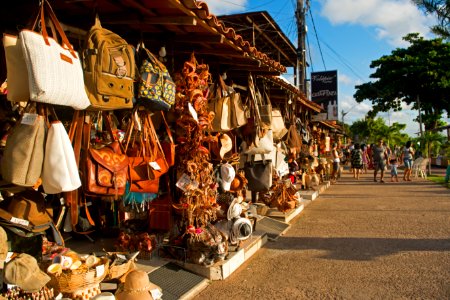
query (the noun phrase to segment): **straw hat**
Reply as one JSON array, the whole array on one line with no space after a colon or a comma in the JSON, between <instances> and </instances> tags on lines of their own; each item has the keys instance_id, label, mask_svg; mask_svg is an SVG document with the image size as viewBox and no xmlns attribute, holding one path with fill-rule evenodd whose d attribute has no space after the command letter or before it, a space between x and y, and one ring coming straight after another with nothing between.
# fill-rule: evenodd
<instances>
[{"instance_id":1,"label":"straw hat","mask_svg":"<svg viewBox=\"0 0 450 300\"><path fill-rule=\"evenodd\" d=\"M239 173L236 173L234 178L230 186L230 191L232 191L236 192L242 190L248 182L244 175L243 175L238 172Z\"/></svg>"},{"instance_id":2,"label":"straw hat","mask_svg":"<svg viewBox=\"0 0 450 300\"><path fill-rule=\"evenodd\" d=\"M227 153L232 150L233 146L233 144L232 140L229 135L228 135L224 133L220 135L220 145L221 143L220 152L220 158L223 159L226 153Z\"/></svg>"},{"instance_id":3,"label":"straw hat","mask_svg":"<svg viewBox=\"0 0 450 300\"><path fill-rule=\"evenodd\" d=\"M160 299L162 295L161 288L158 286L150 282L148 274L144 271L138 270L132 270L126 277L124 285L120 288L118 290L115 295L117 300L153 300Z\"/></svg>"}]
</instances>

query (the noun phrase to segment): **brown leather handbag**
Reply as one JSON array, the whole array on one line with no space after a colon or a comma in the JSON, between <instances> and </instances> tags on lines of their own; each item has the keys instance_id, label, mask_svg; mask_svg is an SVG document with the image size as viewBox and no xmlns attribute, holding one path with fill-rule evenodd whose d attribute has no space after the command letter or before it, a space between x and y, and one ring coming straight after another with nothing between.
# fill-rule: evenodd
<instances>
[{"instance_id":1,"label":"brown leather handbag","mask_svg":"<svg viewBox=\"0 0 450 300\"><path fill-rule=\"evenodd\" d=\"M171 132L170 128L166 120L163 112L161 110L161 113L165 128L166 128L167 136L168 139L166 140L161 141L161 146L165 156L165 158L169 167L173 166L175 163L175 151L176 153L175 145Z\"/></svg>"},{"instance_id":2,"label":"brown leather handbag","mask_svg":"<svg viewBox=\"0 0 450 300\"><path fill-rule=\"evenodd\" d=\"M124 194L128 173L129 160L118 141L114 141L109 144L103 145L100 147L94 147L90 142L90 137L91 123L85 123L83 128L84 132L83 138L85 165L84 177L85 181L85 194L92 196L113 196L117 197ZM103 118L105 121L106 128L112 139L115 139L112 131L110 118L107 113L103 113Z\"/></svg>"},{"instance_id":3,"label":"brown leather handbag","mask_svg":"<svg viewBox=\"0 0 450 300\"><path fill-rule=\"evenodd\" d=\"M129 157L129 172L130 192L153 193L157 193L159 189L159 177L168 171L169 167L165 159L161 146L154 130L153 124L149 115L145 112L136 115L138 116L134 121L130 121L125 140L125 150ZM134 130L136 125L140 125L142 131ZM155 167L160 169L156 171Z\"/></svg>"}]
</instances>

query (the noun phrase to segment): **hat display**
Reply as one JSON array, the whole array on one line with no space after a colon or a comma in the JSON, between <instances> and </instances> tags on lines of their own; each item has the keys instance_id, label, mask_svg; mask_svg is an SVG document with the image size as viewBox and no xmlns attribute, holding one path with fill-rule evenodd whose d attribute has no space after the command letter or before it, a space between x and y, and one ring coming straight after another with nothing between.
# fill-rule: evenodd
<instances>
[{"instance_id":1,"label":"hat display","mask_svg":"<svg viewBox=\"0 0 450 300\"><path fill-rule=\"evenodd\" d=\"M244 175L243 175L238 172L239 173L236 173L234 178L230 186L230 191L239 191L243 189L247 183L248 182Z\"/></svg>"},{"instance_id":2,"label":"hat display","mask_svg":"<svg viewBox=\"0 0 450 300\"><path fill-rule=\"evenodd\" d=\"M5 261L7 256L8 251L7 234L3 227L0 227L0 261Z\"/></svg>"},{"instance_id":3,"label":"hat display","mask_svg":"<svg viewBox=\"0 0 450 300\"><path fill-rule=\"evenodd\" d=\"M33 190L27 190L16 194L12 197L0 203L0 222L7 225L18 227L35 232L41 232L47 230L52 222L53 222L46 209L46 205L44 197L40 192Z\"/></svg>"},{"instance_id":4,"label":"hat display","mask_svg":"<svg viewBox=\"0 0 450 300\"><path fill-rule=\"evenodd\" d=\"M231 164L226 163L220 166L220 176L222 180L222 186L223 190L228 191L230 190L230 187L232 182L235 177L235 170Z\"/></svg>"},{"instance_id":5,"label":"hat display","mask_svg":"<svg viewBox=\"0 0 450 300\"><path fill-rule=\"evenodd\" d=\"M235 198L234 198L229 207L227 213L227 219L230 220L237 218L241 215L242 211L242 207L240 203L240 201L238 197L237 197Z\"/></svg>"},{"instance_id":6,"label":"hat display","mask_svg":"<svg viewBox=\"0 0 450 300\"><path fill-rule=\"evenodd\" d=\"M50 278L47 274L40 270L39 266L36 259L30 255L25 253L22 253L8 263L6 265L4 269L4 278L6 283L16 285L23 289L24 291L29 292L37 292L49 282Z\"/></svg>"},{"instance_id":7,"label":"hat display","mask_svg":"<svg viewBox=\"0 0 450 300\"><path fill-rule=\"evenodd\" d=\"M232 150L233 146L233 143L229 135L225 134L221 134L219 140L220 138L220 143L221 145L219 153L220 153L220 158L223 159L226 153L227 153Z\"/></svg>"},{"instance_id":8,"label":"hat display","mask_svg":"<svg viewBox=\"0 0 450 300\"><path fill-rule=\"evenodd\" d=\"M251 236L252 232L252 225L249 219L245 218L238 218L233 224L231 229L230 240L231 244L235 244L239 241L248 239Z\"/></svg>"},{"instance_id":9,"label":"hat display","mask_svg":"<svg viewBox=\"0 0 450 300\"><path fill-rule=\"evenodd\" d=\"M112 293L108 292L104 292L102 293L101 293L92 298L92 300L114 300L116 299L114 295Z\"/></svg>"},{"instance_id":10,"label":"hat display","mask_svg":"<svg viewBox=\"0 0 450 300\"><path fill-rule=\"evenodd\" d=\"M161 298L162 294L160 287L150 282L148 274L144 271L138 270L132 270L126 277L124 285L118 289L115 295L117 300L156 300Z\"/></svg>"}]
</instances>

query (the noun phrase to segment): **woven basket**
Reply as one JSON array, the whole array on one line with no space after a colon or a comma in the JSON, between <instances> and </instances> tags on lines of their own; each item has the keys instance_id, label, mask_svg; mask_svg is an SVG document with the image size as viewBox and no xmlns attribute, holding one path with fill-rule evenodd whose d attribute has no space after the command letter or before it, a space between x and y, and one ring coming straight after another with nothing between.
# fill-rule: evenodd
<instances>
[{"instance_id":1,"label":"woven basket","mask_svg":"<svg viewBox=\"0 0 450 300\"><path fill-rule=\"evenodd\" d=\"M101 258L102 263L98 266L104 265L104 273L100 276L96 276L96 267L89 268L84 264L79 268L75 270L64 270L61 274L57 275L52 274L48 274L51 279L47 286L54 288L57 292L66 293L72 293L93 287L97 285L105 279L109 272L109 260L106 258Z\"/></svg>"},{"instance_id":2,"label":"woven basket","mask_svg":"<svg viewBox=\"0 0 450 300\"><path fill-rule=\"evenodd\" d=\"M138 259L147 260L151 260L153 251L149 252L151 251L140 251L137 257Z\"/></svg>"}]
</instances>

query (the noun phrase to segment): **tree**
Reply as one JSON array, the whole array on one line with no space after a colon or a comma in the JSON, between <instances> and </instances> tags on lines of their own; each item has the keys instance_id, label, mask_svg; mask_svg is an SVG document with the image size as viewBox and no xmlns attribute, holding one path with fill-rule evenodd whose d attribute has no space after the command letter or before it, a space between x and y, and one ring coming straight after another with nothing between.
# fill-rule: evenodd
<instances>
[{"instance_id":1,"label":"tree","mask_svg":"<svg viewBox=\"0 0 450 300\"><path fill-rule=\"evenodd\" d=\"M374 119L370 118L366 118L365 120L359 120L355 122L350 126L350 130L355 140L356 135L359 142L370 143L376 143L380 138L390 145L401 145L408 140L408 134L400 132L406 128L405 124L394 123L390 126L386 125L384 120L381 118Z\"/></svg>"},{"instance_id":2,"label":"tree","mask_svg":"<svg viewBox=\"0 0 450 300\"><path fill-rule=\"evenodd\" d=\"M426 13L434 14L437 16L439 24L432 27L431 28L434 33L441 36L446 39L450 39L450 0L413 0L418 6L426 11Z\"/></svg>"},{"instance_id":3,"label":"tree","mask_svg":"<svg viewBox=\"0 0 450 300\"><path fill-rule=\"evenodd\" d=\"M392 51L390 55L386 55L376 60L372 61L370 67L375 68L375 72L369 76L377 80L355 86L356 90L354 96L356 101L361 102L367 99L371 101L373 106L368 116L375 117L378 112L385 112L391 110L400 111L402 103L412 104L413 109L419 110L419 100L422 113L426 116L425 120L433 120L424 126L427 130L435 128L443 112L450 113L450 44L440 39L425 40L416 33L412 33L402 38L412 44L407 48L398 48Z\"/></svg>"}]
</instances>

